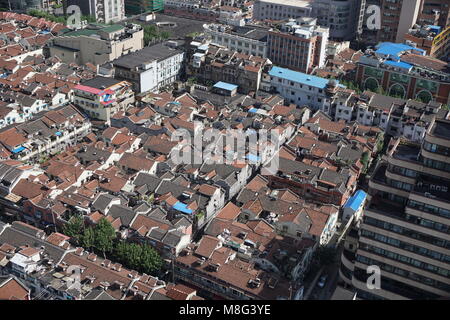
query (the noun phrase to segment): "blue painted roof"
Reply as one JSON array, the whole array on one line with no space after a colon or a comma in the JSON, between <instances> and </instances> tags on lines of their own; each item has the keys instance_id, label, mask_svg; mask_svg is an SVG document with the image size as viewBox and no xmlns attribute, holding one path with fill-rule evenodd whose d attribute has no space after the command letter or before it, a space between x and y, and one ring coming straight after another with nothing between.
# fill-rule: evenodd
<instances>
[{"instance_id":1,"label":"blue painted roof","mask_svg":"<svg viewBox=\"0 0 450 320\"><path fill-rule=\"evenodd\" d=\"M17 148L13 150L12 149L12 153L17 154L15 153L19 153L24 150L25 150L25 147L22 146Z\"/></svg>"},{"instance_id":2,"label":"blue painted roof","mask_svg":"<svg viewBox=\"0 0 450 320\"><path fill-rule=\"evenodd\" d=\"M236 89L237 89L238 86L236 85L219 81L221 82L217 82L214 86L214 88L217 88L225 90L232 91Z\"/></svg>"},{"instance_id":3,"label":"blue painted roof","mask_svg":"<svg viewBox=\"0 0 450 320\"><path fill-rule=\"evenodd\" d=\"M379 44L375 47L377 48L376 53L379 54L394 56L399 57L400 54L405 51L411 50L420 52L424 53L424 50L417 48L404 44L398 43L384 42Z\"/></svg>"},{"instance_id":4,"label":"blue painted roof","mask_svg":"<svg viewBox=\"0 0 450 320\"><path fill-rule=\"evenodd\" d=\"M364 201L366 199L367 195L363 190L358 190L352 197L348 199L344 206L344 208L348 208L349 207L355 211L358 210L358 209Z\"/></svg>"},{"instance_id":5,"label":"blue painted roof","mask_svg":"<svg viewBox=\"0 0 450 320\"><path fill-rule=\"evenodd\" d=\"M405 69L409 69L413 67L411 64L399 61L385 61L384 64L390 65L396 67Z\"/></svg>"},{"instance_id":6,"label":"blue painted roof","mask_svg":"<svg viewBox=\"0 0 450 320\"><path fill-rule=\"evenodd\" d=\"M192 214L193 212L193 210L187 208L187 205L179 201L173 205L173 208L178 211L189 214Z\"/></svg>"},{"instance_id":7,"label":"blue painted roof","mask_svg":"<svg viewBox=\"0 0 450 320\"><path fill-rule=\"evenodd\" d=\"M291 81L319 88L324 89L329 81L329 79L319 77L299 72L284 68L273 66L268 75L281 78ZM339 81L335 80L338 85Z\"/></svg>"}]
</instances>

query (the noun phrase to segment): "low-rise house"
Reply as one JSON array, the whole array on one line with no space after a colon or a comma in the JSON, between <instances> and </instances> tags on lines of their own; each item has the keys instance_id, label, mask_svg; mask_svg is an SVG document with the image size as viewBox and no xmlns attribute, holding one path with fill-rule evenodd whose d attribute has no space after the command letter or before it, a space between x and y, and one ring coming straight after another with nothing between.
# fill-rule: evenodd
<instances>
[{"instance_id":1,"label":"low-rise house","mask_svg":"<svg viewBox=\"0 0 450 320\"><path fill-rule=\"evenodd\" d=\"M131 88L131 83L124 81L120 81L109 78L97 76L98 77L85 81L74 87L73 103L80 108L90 116L90 117L104 121L109 124L110 122L111 116L120 110L126 110L135 100L134 93Z\"/></svg>"}]
</instances>

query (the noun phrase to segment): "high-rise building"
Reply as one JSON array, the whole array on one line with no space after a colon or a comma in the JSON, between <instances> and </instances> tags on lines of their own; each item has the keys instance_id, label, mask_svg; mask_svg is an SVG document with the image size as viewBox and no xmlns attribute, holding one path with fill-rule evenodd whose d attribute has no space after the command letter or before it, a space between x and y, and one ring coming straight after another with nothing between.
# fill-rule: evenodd
<instances>
[{"instance_id":1,"label":"high-rise building","mask_svg":"<svg viewBox=\"0 0 450 320\"><path fill-rule=\"evenodd\" d=\"M125 3L125 10L127 14L133 15L140 14L148 12L156 12L164 10L164 0L127 0Z\"/></svg>"},{"instance_id":2,"label":"high-rise building","mask_svg":"<svg viewBox=\"0 0 450 320\"><path fill-rule=\"evenodd\" d=\"M349 234L341 260L340 277L346 283L356 288L360 297L371 299L437 299L450 297L450 139L450 120L436 119L429 127L421 144L411 142L400 138L391 142L388 147L387 154L377 166L370 179L368 192L370 200L364 211L358 233L354 228ZM380 289L370 289L367 280L373 273L368 271L368 266L376 266L380 268Z\"/></svg>"},{"instance_id":3,"label":"high-rise building","mask_svg":"<svg viewBox=\"0 0 450 320\"><path fill-rule=\"evenodd\" d=\"M378 32L378 41L403 42L404 36L415 23L420 12L422 0L380 0L381 14L381 28Z\"/></svg>"},{"instance_id":4,"label":"high-rise building","mask_svg":"<svg viewBox=\"0 0 450 320\"><path fill-rule=\"evenodd\" d=\"M437 24L443 28L450 27L450 0L424 0L423 4L422 15L438 15Z\"/></svg>"},{"instance_id":5,"label":"high-rise building","mask_svg":"<svg viewBox=\"0 0 450 320\"><path fill-rule=\"evenodd\" d=\"M363 34L360 39L367 44L374 45L380 42L397 42L402 43L405 35L414 25L418 20L422 5L422 0L364 0L365 4L361 6L360 13L364 15L362 26ZM380 28L368 24L368 21L380 21ZM373 10L367 10L373 7L378 7L380 11L380 17L373 16L378 12Z\"/></svg>"},{"instance_id":6,"label":"high-rise building","mask_svg":"<svg viewBox=\"0 0 450 320\"><path fill-rule=\"evenodd\" d=\"M300 18L296 19L289 19L289 21L281 25L279 29L272 28L268 34L268 51L267 55L274 64L302 72L310 73L316 67L321 67L325 64L326 52L326 48L328 43L329 29L317 25L317 19L313 18Z\"/></svg>"},{"instance_id":7,"label":"high-rise building","mask_svg":"<svg viewBox=\"0 0 450 320\"><path fill-rule=\"evenodd\" d=\"M34 9L41 10L47 7L46 5L48 1L44 0L0 0L0 7L3 8L12 10L17 11L26 11L30 9Z\"/></svg>"},{"instance_id":8,"label":"high-rise building","mask_svg":"<svg viewBox=\"0 0 450 320\"><path fill-rule=\"evenodd\" d=\"M83 15L91 16L95 18L98 23L103 23L107 24L111 22L119 22L125 18L125 7L124 0L65 0L65 9L71 5L75 5L79 6Z\"/></svg>"},{"instance_id":9,"label":"high-rise building","mask_svg":"<svg viewBox=\"0 0 450 320\"><path fill-rule=\"evenodd\" d=\"M318 24L321 26L330 28L330 38L336 41L353 40L356 36L356 34L362 27L364 12L363 1L359 0L315 0L312 4L312 15L318 19Z\"/></svg>"}]
</instances>

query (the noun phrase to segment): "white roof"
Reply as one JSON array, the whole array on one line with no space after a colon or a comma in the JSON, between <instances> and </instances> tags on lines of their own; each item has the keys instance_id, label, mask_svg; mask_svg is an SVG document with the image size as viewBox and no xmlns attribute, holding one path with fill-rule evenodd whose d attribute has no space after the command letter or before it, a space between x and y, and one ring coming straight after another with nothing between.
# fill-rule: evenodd
<instances>
[{"instance_id":1,"label":"white roof","mask_svg":"<svg viewBox=\"0 0 450 320\"><path fill-rule=\"evenodd\" d=\"M16 253L12 258L10 261L12 263L20 266L24 268L32 261L27 257L19 253Z\"/></svg>"}]
</instances>

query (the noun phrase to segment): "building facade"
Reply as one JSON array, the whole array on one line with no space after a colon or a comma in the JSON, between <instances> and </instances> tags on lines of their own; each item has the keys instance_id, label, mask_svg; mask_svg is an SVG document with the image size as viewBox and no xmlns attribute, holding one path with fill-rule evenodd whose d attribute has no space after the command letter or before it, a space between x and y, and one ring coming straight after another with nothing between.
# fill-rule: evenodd
<instances>
[{"instance_id":1,"label":"building facade","mask_svg":"<svg viewBox=\"0 0 450 320\"><path fill-rule=\"evenodd\" d=\"M374 91L382 89L390 94L404 98L419 99L424 102L434 101L445 104L449 103L450 87L450 79L448 65L446 62L425 55L425 51L408 45L388 43L382 43L374 50L369 50L360 58L357 68L356 81L362 88Z\"/></svg>"},{"instance_id":2,"label":"building facade","mask_svg":"<svg viewBox=\"0 0 450 320\"><path fill-rule=\"evenodd\" d=\"M291 69L302 72L310 73L315 68L324 66L326 55L326 48L328 43L329 29L321 27L317 25L317 20L313 18L301 18L297 19L291 19L286 23L282 24L279 29L273 28L268 32L268 57L274 64Z\"/></svg>"},{"instance_id":3,"label":"building facade","mask_svg":"<svg viewBox=\"0 0 450 320\"><path fill-rule=\"evenodd\" d=\"M122 57L112 62L116 79L125 80L130 81L133 85L134 90L139 93L150 91L155 92L166 86L173 84L178 78L181 72L184 59L184 52L176 48L176 43L166 42L147 47L139 51Z\"/></svg>"},{"instance_id":4,"label":"building facade","mask_svg":"<svg viewBox=\"0 0 450 320\"><path fill-rule=\"evenodd\" d=\"M47 52L48 56L58 56L63 62L70 63L74 62L81 65L89 62L96 65L100 65L118 58L123 55L142 49L144 44L143 38L144 34L142 27L137 25L133 25L129 27L118 25L101 26L97 25L89 25L87 28L80 30L67 33L62 36L54 38L47 44Z\"/></svg>"},{"instance_id":5,"label":"building facade","mask_svg":"<svg viewBox=\"0 0 450 320\"><path fill-rule=\"evenodd\" d=\"M369 183L369 203L365 209L358 235L352 234L353 246L344 250L340 272L341 279L346 283L355 287L365 299L437 299L450 297L450 244L448 236L450 229L450 208L448 200L448 192L450 184L450 143L449 136L450 120L437 120L429 128L422 144L412 143L398 138L390 147L384 161L379 163ZM369 275L366 271L368 266L378 266L381 270L381 288L377 290L369 290L365 282Z\"/></svg>"},{"instance_id":6,"label":"building facade","mask_svg":"<svg viewBox=\"0 0 450 320\"><path fill-rule=\"evenodd\" d=\"M257 0L254 4L253 15L253 19L258 20L268 20L279 21L286 20L290 18L310 17L312 12L312 7L310 1L286 0Z\"/></svg>"},{"instance_id":7,"label":"building facade","mask_svg":"<svg viewBox=\"0 0 450 320\"><path fill-rule=\"evenodd\" d=\"M443 30L440 26L428 25L426 26L421 26L417 28L410 29L404 38L406 43L417 47L426 51L427 55L445 61L449 60L450 48L450 26Z\"/></svg>"},{"instance_id":8,"label":"building facade","mask_svg":"<svg viewBox=\"0 0 450 320\"><path fill-rule=\"evenodd\" d=\"M83 15L94 17L97 22L106 24L113 23L121 21L125 19L125 4L124 0L64 0L65 9L72 5L76 5L79 6Z\"/></svg>"},{"instance_id":9,"label":"building facade","mask_svg":"<svg viewBox=\"0 0 450 320\"><path fill-rule=\"evenodd\" d=\"M74 104L80 108L92 118L101 120L109 123L112 115L118 111L127 109L130 104L134 103L135 99L131 83L124 81L120 81L109 78L101 77L96 77L96 78L86 81L74 88Z\"/></svg>"}]
</instances>

